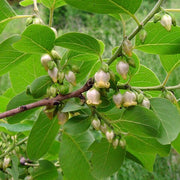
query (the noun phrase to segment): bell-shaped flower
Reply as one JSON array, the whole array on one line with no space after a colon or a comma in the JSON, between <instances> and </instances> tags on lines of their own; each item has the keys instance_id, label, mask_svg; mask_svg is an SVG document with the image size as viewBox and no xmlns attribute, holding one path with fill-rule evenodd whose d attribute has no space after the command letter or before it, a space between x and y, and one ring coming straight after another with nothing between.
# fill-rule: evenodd
<instances>
[{"instance_id":1,"label":"bell-shaped flower","mask_svg":"<svg viewBox=\"0 0 180 180\"><path fill-rule=\"evenodd\" d=\"M114 136L114 132L112 131L107 131L106 133L106 137L109 143L112 143Z\"/></svg>"},{"instance_id":2,"label":"bell-shaped flower","mask_svg":"<svg viewBox=\"0 0 180 180\"><path fill-rule=\"evenodd\" d=\"M101 123L99 119L94 119L91 124L93 124L91 125L95 128L93 129L99 130L101 125Z\"/></svg>"},{"instance_id":3,"label":"bell-shaped flower","mask_svg":"<svg viewBox=\"0 0 180 180\"><path fill-rule=\"evenodd\" d=\"M124 61L120 61L117 65L116 68L117 72L121 75L123 79L126 79L127 78L127 74L129 70L129 64L128 63Z\"/></svg>"},{"instance_id":4,"label":"bell-shaped flower","mask_svg":"<svg viewBox=\"0 0 180 180\"><path fill-rule=\"evenodd\" d=\"M105 134L107 130L107 125L105 123L101 125L100 128L101 132Z\"/></svg>"},{"instance_id":5,"label":"bell-shaped flower","mask_svg":"<svg viewBox=\"0 0 180 180\"><path fill-rule=\"evenodd\" d=\"M66 80L72 84L74 87L76 84L76 77L74 73L75 72L70 71L66 74L65 75Z\"/></svg>"},{"instance_id":6,"label":"bell-shaped flower","mask_svg":"<svg viewBox=\"0 0 180 180\"><path fill-rule=\"evenodd\" d=\"M110 78L110 75L107 71L107 73L102 70L101 70L97 72L96 71L94 78L95 76L95 86L98 88L109 88L110 84L109 82Z\"/></svg>"},{"instance_id":7,"label":"bell-shaped flower","mask_svg":"<svg viewBox=\"0 0 180 180\"><path fill-rule=\"evenodd\" d=\"M126 40L125 38L122 44L122 48L126 55L127 54L128 56L132 56L133 45L132 45L131 41L126 38Z\"/></svg>"},{"instance_id":8,"label":"bell-shaped flower","mask_svg":"<svg viewBox=\"0 0 180 180\"><path fill-rule=\"evenodd\" d=\"M52 70L48 69L48 73L51 78L53 81L54 82L56 83L57 81L58 71L57 67L54 67Z\"/></svg>"},{"instance_id":9,"label":"bell-shaped flower","mask_svg":"<svg viewBox=\"0 0 180 180\"><path fill-rule=\"evenodd\" d=\"M123 95L121 93L117 93L119 94L113 95L113 100L117 107L118 108L120 108L122 103L123 103Z\"/></svg>"},{"instance_id":10,"label":"bell-shaped flower","mask_svg":"<svg viewBox=\"0 0 180 180\"><path fill-rule=\"evenodd\" d=\"M51 61L52 61L52 59L50 55L48 54L44 54L41 58L41 63L44 67L47 72L48 70L48 62Z\"/></svg>"},{"instance_id":11,"label":"bell-shaped flower","mask_svg":"<svg viewBox=\"0 0 180 180\"><path fill-rule=\"evenodd\" d=\"M88 90L86 95L87 97L87 102L86 100L87 104L94 105L99 105L101 102L100 97L100 93L95 89L92 89Z\"/></svg>"},{"instance_id":12,"label":"bell-shaped flower","mask_svg":"<svg viewBox=\"0 0 180 180\"><path fill-rule=\"evenodd\" d=\"M69 114L67 113L62 112L58 111L57 115L58 121L59 119L58 124L62 125L66 123L69 118Z\"/></svg>"},{"instance_id":13,"label":"bell-shaped flower","mask_svg":"<svg viewBox=\"0 0 180 180\"><path fill-rule=\"evenodd\" d=\"M128 91L126 91L123 96L123 102L124 100L123 106L126 107L133 106L137 105L136 98L136 97L135 93Z\"/></svg>"},{"instance_id":14,"label":"bell-shaped flower","mask_svg":"<svg viewBox=\"0 0 180 180\"><path fill-rule=\"evenodd\" d=\"M147 107L145 108L150 109L150 101L146 98L144 98L142 102L142 106Z\"/></svg>"},{"instance_id":15,"label":"bell-shaped flower","mask_svg":"<svg viewBox=\"0 0 180 180\"><path fill-rule=\"evenodd\" d=\"M119 140L116 138L117 139L113 140L112 144L114 148L115 149L116 149L119 143Z\"/></svg>"},{"instance_id":16,"label":"bell-shaped flower","mask_svg":"<svg viewBox=\"0 0 180 180\"><path fill-rule=\"evenodd\" d=\"M165 27L166 30L169 31L171 30L172 23L172 19L170 15L166 14L164 15L163 15L160 22L163 27Z\"/></svg>"}]
</instances>

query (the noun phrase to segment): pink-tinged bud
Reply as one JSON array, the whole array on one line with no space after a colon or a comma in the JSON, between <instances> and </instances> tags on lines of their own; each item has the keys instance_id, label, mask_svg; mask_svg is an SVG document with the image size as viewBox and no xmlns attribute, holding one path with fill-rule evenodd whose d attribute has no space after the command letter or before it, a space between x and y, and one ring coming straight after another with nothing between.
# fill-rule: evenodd
<instances>
[{"instance_id":1,"label":"pink-tinged bud","mask_svg":"<svg viewBox=\"0 0 180 180\"><path fill-rule=\"evenodd\" d=\"M128 91L127 90L123 96L124 103L123 104L124 107L134 106L137 105L136 98L136 97L135 93Z\"/></svg>"},{"instance_id":2,"label":"pink-tinged bud","mask_svg":"<svg viewBox=\"0 0 180 180\"><path fill-rule=\"evenodd\" d=\"M120 140L116 139L115 140L114 139L112 143L114 148L115 149L116 149L119 143L119 141Z\"/></svg>"},{"instance_id":3,"label":"pink-tinged bud","mask_svg":"<svg viewBox=\"0 0 180 180\"><path fill-rule=\"evenodd\" d=\"M101 70L95 73L95 79L96 83L95 81L95 86L98 88L109 88L110 84L109 82L110 78L110 75L107 71L107 73L102 70Z\"/></svg>"},{"instance_id":4,"label":"pink-tinged bud","mask_svg":"<svg viewBox=\"0 0 180 180\"><path fill-rule=\"evenodd\" d=\"M100 128L101 132L105 134L107 130L107 126L104 122L104 124L100 126Z\"/></svg>"},{"instance_id":5,"label":"pink-tinged bud","mask_svg":"<svg viewBox=\"0 0 180 180\"><path fill-rule=\"evenodd\" d=\"M146 98L144 98L142 102L142 106L147 107L145 108L150 109L150 101Z\"/></svg>"},{"instance_id":6,"label":"pink-tinged bud","mask_svg":"<svg viewBox=\"0 0 180 180\"><path fill-rule=\"evenodd\" d=\"M161 23L163 27L165 27L166 30L169 31L171 30L172 23L172 19L170 15L166 14L162 16L160 23Z\"/></svg>"},{"instance_id":7,"label":"pink-tinged bud","mask_svg":"<svg viewBox=\"0 0 180 180\"><path fill-rule=\"evenodd\" d=\"M113 95L113 100L117 107L118 108L120 108L122 103L123 103L123 95L121 93L117 93L119 94Z\"/></svg>"},{"instance_id":8,"label":"pink-tinged bud","mask_svg":"<svg viewBox=\"0 0 180 180\"><path fill-rule=\"evenodd\" d=\"M57 67L54 67L52 70L48 69L48 73L51 78L53 81L54 82L56 83L57 81L58 70Z\"/></svg>"},{"instance_id":9,"label":"pink-tinged bud","mask_svg":"<svg viewBox=\"0 0 180 180\"><path fill-rule=\"evenodd\" d=\"M53 30L53 31L55 35L56 38L57 36L57 30L53 27L50 28Z\"/></svg>"},{"instance_id":10,"label":"pink-tinged bud","mask_svg":"<svg viewBox=\"0 0 180 180\"><path fill-rule=\"evenodd\" d=\"M44 67L47 72L48 70L48 62L51 61L52 61L52 59L50 55L48 54L46 54L42 56L41 59L41 63Z\"/></svg>"},{"instance_id":11,"label":"pink-tinged bud","mask_svg":"<svg viewBox=\"0 0 180 180\"><path fill-rule=\"evenodd\" d=\"M95 89L92 89L88 90L86 95L87 97L87 102L86 100L87 104L92 105L99 105L101 102L100 97L100 93Z\"/></svg>"},{"instance_id":12,"label":"pink-tinged bud","mask_svg":"<svg viewBox=\"0 0 180 180\"><path fill-rule=\"evenodd\" d=\"M70 71L66 74L65 75L66 80L72 84L74 87L76 84L76 77L74 73L75 72Z\"/></svg>"},{"instance_id":13,"label":"pink-tinged bud","mask_svg":"<svg viewBox=\"0 0 180 180\"><path fill-rule=\"evenodd\" d=\"M58 124L62 125L66 123L67 122L69 118L69 114L67 113L62 112L58 111L57 116L58 120L59 120Z\"/></svg>"},{"instance_id":14,"label":"pink-tinged bud","mask_svg":"<svg viewBox=\"0 0 180 180\"><path fill-rule=\"evenodd\" d=\"M107 131L106 133L106 137L109 143L112 143L114 136L114 132L112 131Z\"/></svg>"},{"instance_id":15,"label":"pink-tinged bud","mask_svg":"<svg viewBox=\"0 0 180 180\"><path fill-rule=\"evenodd\" d=\"M129 70L129 64L128 63L124 61L120 61L117 65L116 68L117 72L121 75L123 79L127 79L127 74Z\"/></svg>"},{"instance_id":16,"label":"pink-tinged bud","mask_svg":"<svg viewBox=\"0 0 180 180\"><path fill-rule=\"evenodd\" d=\"M132 52L133 48L131 41L130 41L127 39L126 39L123 41L122 48L126 55L131 56L132 56Z\"/></svg>"},{"instance_id":17,"label":"pink-tinged bud","mask_svg":"<svg viewBox=\"0 0 180 180\"><path fill-rule=\"evenodd\" d=\"M93 129L99 130L101 125L101 123L99 119L94 119L91 124L93 124L91 125L95 128Z\"/></svg>"}]
</instances>

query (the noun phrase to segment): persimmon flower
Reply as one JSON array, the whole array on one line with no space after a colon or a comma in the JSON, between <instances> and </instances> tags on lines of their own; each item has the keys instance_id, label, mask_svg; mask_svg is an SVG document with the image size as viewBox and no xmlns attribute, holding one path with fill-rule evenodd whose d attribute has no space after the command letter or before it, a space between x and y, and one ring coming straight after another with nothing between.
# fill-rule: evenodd
<instances>
[{"instance_id":1,"label":"persimmon flower","mask_svg":"<svg viewBox=\"0 0 180 180\"><path fill-rule=\"evenodd\" d=\"M114 137L114 132L112 131L107 131L106 133L106 137L108 141L108 142L112 143L112 141Z\"/></svg>"},{"instance_id":2,"label":"persimmon flower","mask_svg":"<svg viewBox=\"0 0 180 180\"><path fill-rule=\"evenodd\" d=\"M86 95L87 97L87 102L86 100L87 104L93 105L97 105L101 103L100 97L100 93L95 89L92 89L88 90Z\"/></svg>"},{"instance_id":3,"label":"persimmon flower","mask_svg":"<svg viewBox=\"0 0 180 180\"><path fill-rule=\"evenodd\" d=\"M123 96L124 103L123 104L124 107L134 106L137 105L136 99L136 95L132 92L129 91L125 92L125 94Z\"/></svg>"},{"instance_id":4,"label":"persimmon flower","mask_svg":"<svg viewBox=\"0 0 180 180\"><path fill-rule=\"evenodd\" d=\"M172 30L171 29L172 23L172 19L170 15L166 14L164 15L163 15L160 22L163 27L168 31Z\"/></svg>"},{"instance_id":5,"label":"persimmon flower","mask_svg":"<svg viewBox=\"0 0 180 180\"><path fill-rule=\"evenodd\" d=\"M101 125L101 123L99 119L94 119L91 124L93 124L91 125L95 128L93 129L99 130Z\"/></svg>"},{"instance_id":6,"label":"persimmon flower","mask_svg":"<svg viewBox=\"0 0 180 180\"><path fill-rule=\"evenodd\" d=\"M75 72L69 71L66 75L65 73L65 77L67 81L71 83L71 84L75 86L76 84L76 77L74 73Z\"/></svg>"},{"instance_id":7,"label":"persimmon flower","mask_svg":"<svg viewBox=\"0 0 180 180\"><path fill-rule=\"evenodd\" d=\"M110 75L107 71L107 73L102 70L101 70L95 73L95 79L96 83L95 81L95 86L98 88L109 88L110 84L109 82L110 78Z\"/></svg>"},{"instance_id":8,"label":"persimmon flower","mask_svg":"<svg viewBox=\"0 0 180 180\"><path fill-rule=\"evenodd\" d=\"M144 98L142 102L142 106L146 107L148 110L150 107L150 101L146 98Z\"/></svg>"},{"instance_id":9,"label":"persimmon flower","mask_svg":"<svg viewBox=\"0 0 180 180\"><path fill-rule=\"evenodd\" d=\"M52 60L51 56L48 54L44 54L41 58L41 63L44 67L47 72L48 70L48 62Z\"/></svg>"},{"instance_id":10,"label":"persimmon flower","mask_svg":"<svg viewBox=\"0 0 180 180\"><path fill-rule=\"evenodd\" d=\"M56 83L57 81L58 70L57 67L54 67L52 70L48 69L48 73L51 78L53 81L54 82Z\"/></svg>"},{"instance_id":11,"label":"persimmon flower","mask_svg":"<svg viewBox=\"0 0 180 180\"><path fill-rule=\"evenodd\" d=\"M62 112L58 111L57 115L58 121L59 119L58 124L62 125L66 123L69 118L69 114L67 113Z\"/></svg>"},{"instance_id":12,"label":"persimmon flower","mask_svg":"<svg viewBox=\"0 0 180 180\"><path fill-rule=\"evenodd\" d=\"M127 79L127 74L129 70L129 64L128 63L124 61L120 61L117 65L116 68L117 72L121 75L124 80Z\"/></svg>"},{"instance_id":13,"label":"persimmon flower","mask_svg":"<svg viewBox=\"0 0 180 180\"><path fill-rule=\"evenodd\" d=\"M122 103L123 103L123 95L121 93L117 93L119 94L113 95L113 100L115 104L117 107L118 108L120 108Z\"/></svg>"}]
</instances>

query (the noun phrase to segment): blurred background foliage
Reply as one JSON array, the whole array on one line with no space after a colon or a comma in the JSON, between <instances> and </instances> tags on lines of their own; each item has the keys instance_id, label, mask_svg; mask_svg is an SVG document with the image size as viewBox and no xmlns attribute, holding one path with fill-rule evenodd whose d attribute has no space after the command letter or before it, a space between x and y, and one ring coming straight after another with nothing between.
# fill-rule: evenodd
<instances>
[{"instance_id":1,"label":"blurred background foliage","mask_svg":"<svg viewBox=\"0 0 180 180\"><path fill-rule=\"evenodd\" d=\"M111 57L111 51L114 47L119 45L122 40L122 29L121 22L108 15L94 14L78 10L67 5L63 7L56 9L54 13L54 18L53 25L58 31L58 35L73 31L86 33L101 40L105 43L106 47L105 49L104 58L108 58ZM157 157L156 162L154 166L154 172L149 172L147 171L139 165L129 160L125 162L116 178L119 180L161 180L176 180L180 179L180 156L172 149L171 155L165 158ZM161 65L159 58L157 55L146 54L135 50L140 59L141 63L153 70L159 78L161 82L165 79L166 73ZM22 33L26 27L25 24L25 19L11 21L0 36L0 41L2 41L13 34L17 33L18 34ZM144 0L140 9L136 14L139 20L142 20L153 7L157 0ZM33 5L25 8L19 6L18 0L8 0L18 14L33 14ZM0 79L0 96L11 86L8 74L1 76ZM180 66L171 75L167 85L174 85L180 83ZM166 0L163 7L172 8L180 8L180 0ZM40 8L41 16L44 22L48 23L49 14L49 10L42 6ZM132 20L128 20L126 26L126 31L127 35L137 26ZM180 13L174 13L178 24L180 25ZM180 90L176 90L175 93L177 98L180 98Z\"/></svg>"}]
</instances>

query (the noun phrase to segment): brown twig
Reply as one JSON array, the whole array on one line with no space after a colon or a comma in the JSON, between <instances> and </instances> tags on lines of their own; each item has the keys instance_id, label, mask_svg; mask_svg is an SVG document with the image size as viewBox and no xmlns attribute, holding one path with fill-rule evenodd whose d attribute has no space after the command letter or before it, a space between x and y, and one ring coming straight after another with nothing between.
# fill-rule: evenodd
<instances>
[{"instance_id":1,"label":"brown twig","mask_svg":"<svg viewBox=\"0 0 180 180\"><path fill-rule=\"evenodd\" d=\"M94 82L93 78L89 79L83 87L71 93L64 95L59 95L54 98L50 99L43 99L39 101L25 105L23 105L14 109L10 110L0 114L0 119L11 116L15 115L15 114L23 112L37 107L46 106L50 106L57 105L59 102L64 100L67 99L75 97L80 97L82 94L83 93L87 91L93 86Z\"/></svg>"}]
</instances>

